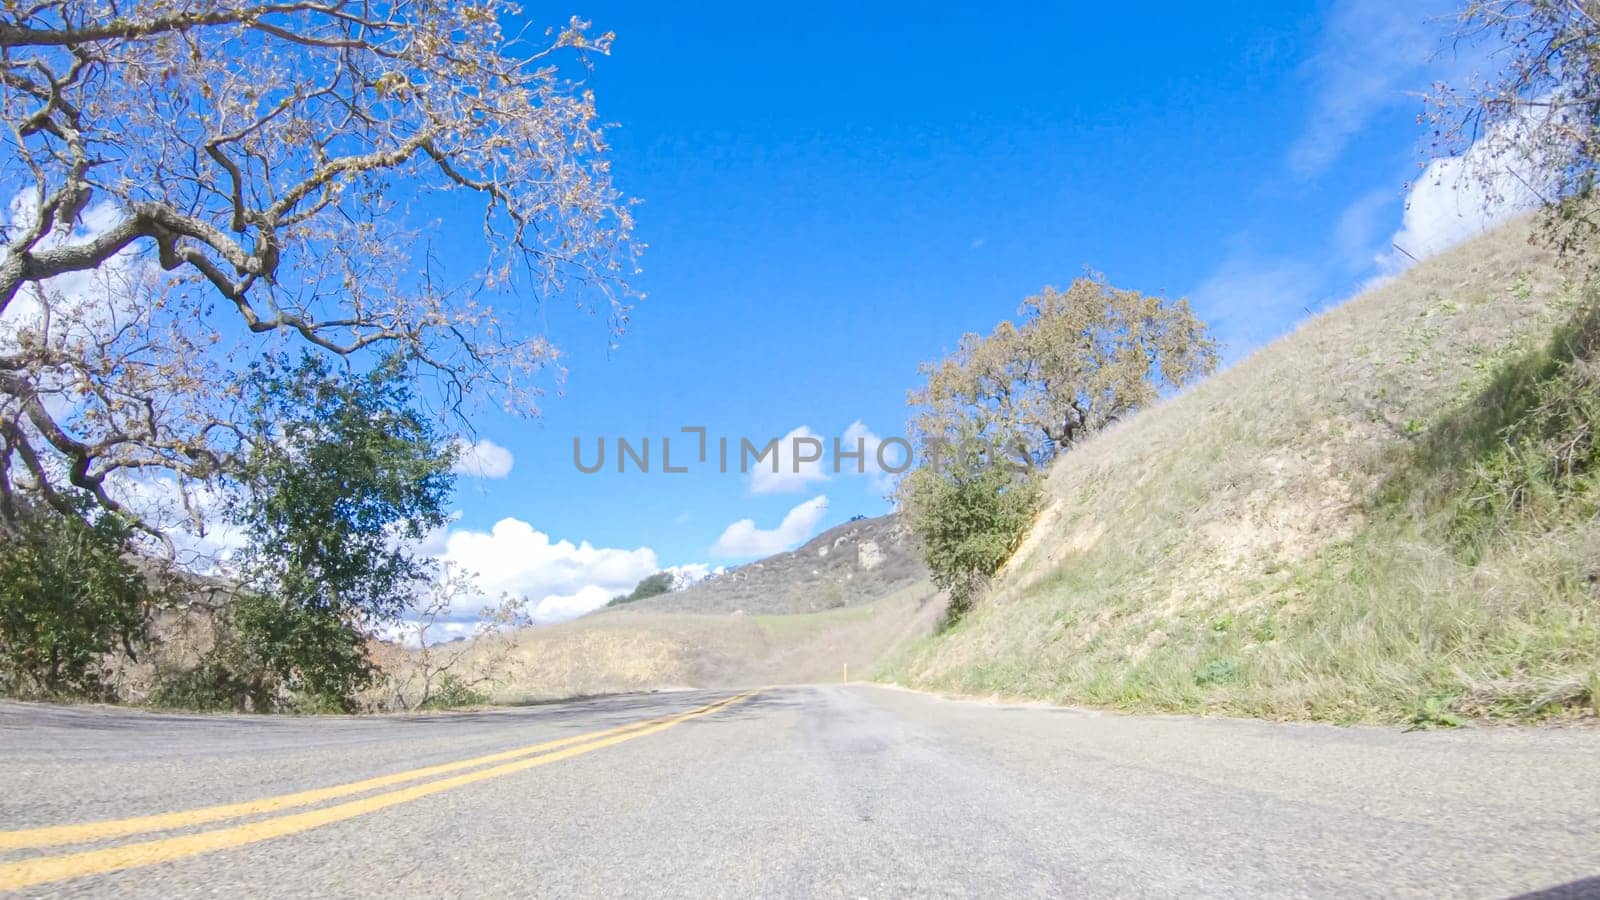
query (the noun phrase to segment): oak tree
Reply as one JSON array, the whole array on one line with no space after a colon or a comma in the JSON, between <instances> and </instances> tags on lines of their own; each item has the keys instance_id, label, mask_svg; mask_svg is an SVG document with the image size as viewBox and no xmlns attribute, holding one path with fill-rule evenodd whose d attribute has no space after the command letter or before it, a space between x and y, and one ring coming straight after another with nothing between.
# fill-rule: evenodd
<instances>
[{"instance_id":1,"label":"oak tree","mask_svg":"<svg viewBox=\"0 0 1600 900\"><path fill-rule=\"evenodd\" d=\"M909 427L917 443L919 465L898 486L899 507L938 586L949 594L948 622L959 618L1019 545L1033 519L1040 493L1036 469L1119 418L1155 400L1163 390L1178 388L1210 373L1217 363L1217 345L1186 303L1115 288L1096 275L1076 280L1064 291L1049 287L1022 303L1020 324L1003 320L989 336L968 333L951 356L921 367L927 382L908 396L915 411Z\"/></svg>"},{"instance_id":2,"label":"oak tree","mask_svg":"<svg viewBox=\"0 0 1600 900\"><path fill-rule=\"evenodd\" d=\"M171 524L138 502L151 484L177 486L187 515L204 518L194 490L227 478L247 448L241 418L250 407L249 363L267 354L308 349L359 373L388 357L435 391L434 412L462 416L467 396L486 396L516 412L534 412L542 372L559 371L558 353L542 327L541 304L554 295L604 316L615 334L626 321L635 254L630 203L612 183L602 122L583 80L591 57L608 52L613 38L576 19L548 32L518 21L516 7L502 0L41 0L0 9L0 202L9 202L0 233L0 526L16 523L18 509L33 498L69 515L68 490L80 491L155 536ZM475 208L468 233L441 234L441 215ZM452 253L443 259L431 248L447 236Z\"/></svg>"},{"instance_id":3,"label":"oak tree","mask_svg":"<svg viewBox=\"0 0 1600 900\"><path fill-rule=\"evenodd\" d=\"M1109 424L1157 398L1162 390L1178 388L1210 373L1216 366L1219 347L1186 302L1115 288L1096 275L1076 279L1064 292L1048 286L1021 304L1021 324L1003 320L990 335L966 334L952 355L920 367L926 383L910 394L909 401L916 411L911 425L924 459L935 460L951 448L975 439L1027 465L1046 462Z\"/></svg>"}]
</instances>

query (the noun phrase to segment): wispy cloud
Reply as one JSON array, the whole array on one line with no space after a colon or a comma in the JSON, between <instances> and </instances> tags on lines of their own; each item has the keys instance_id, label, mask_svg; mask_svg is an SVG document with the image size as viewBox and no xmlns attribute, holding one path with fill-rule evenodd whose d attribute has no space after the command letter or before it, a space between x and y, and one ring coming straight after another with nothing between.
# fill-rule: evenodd
<instances>
[{"instance_id":1,"label":"wispy cloud","mask_svg":"<svg viewBox=\"0 0 1600 900\"><path fill-rule=\"evenodd\" d=\"M1420 104L1420 94L1441 78L1448 79L1469 66L1468 62L1440 52L1449 26L1446 19L1455 9L1449 0L1340 0L1332 6L1316 52L1305 68L1314 88L1307 124L1288 152L1287 165L1295 178L1313 178L1327 169L1381 112L1395 107Z\"/></svg>"},{"instance_id":2,"label":"wispy cloud","mask_svg":"<svg viewBox=\"0 0 1600 900\"><path fill-rule=\"evenodd\" d=\"M1190 299L1208 318L1213 332L1224 345L1225 359L1233 360L1284 332L1296 321L1318 311L1325 301L1320 289L1325 277L1316 265L1301 260L1279 257L1263 257L1241 252L1227 259L1190 294Z\"/></svg>"}]
</instances>

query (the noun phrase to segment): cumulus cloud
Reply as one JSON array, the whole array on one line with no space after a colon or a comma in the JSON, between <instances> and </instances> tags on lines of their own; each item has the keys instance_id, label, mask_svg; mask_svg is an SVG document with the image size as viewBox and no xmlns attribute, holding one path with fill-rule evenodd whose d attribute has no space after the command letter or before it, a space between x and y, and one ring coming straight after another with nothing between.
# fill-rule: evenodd
<instances>
[{"instance_id":1,"label":"cumulus cloud","mask_svg":"<svg viewBox=\"0 0 1600 900\"><path fill-rule=\"evenodd\" d=\"M588 585L571 594L561 595L548 595L533 605L531 616L534 622L542 624L568 620L580 616L604 606L613 597L632 589L633 585L615 590L595 585Z\"/></svg>"},{"instance_id":2,"label":"cumulus cloud","mask_svg":"<svg viewBox=\"0 0 1600 900\"><path fill-rule=\"evenodd\" d=\"M824 437L805 425L795 428L777 441L774 453L758 461L751 461L750 488L752 494L792 493L803 490L813 483L828 481L833 475L867 475L875 489L887 491L893 488L894 476L884 470L879 461L879 449L883 441L862 420L857 420L835 437ZM901 465L905 451L892 445L884 451L883 461L892 467ZM774 472L774 454L778 458Z\"/></svg>"},{"instance_id":3,"label":"cumulus cloud","mask_svg":"<svg viewBox=\"0 0 1600 900\"><path fill-rule=\"evenodd\" d=\"M892 467L899 467L904 461L905 449L891 444L888 449L883 449L883 441L862 420L855 420L841 435L841 448L848 453L862 452L862 457L858 460L853 458L837 462L839 471L849 474L866 474L874 489L887 493L893 490L897 477L883 468L885 463Z\"/></svg>"},{"instance_id":4,"label":"cumulus cloud","mask_svg":"<svg viewBox=\"0 0 1600 900\"><path fill-rule=\"evenodd\" d=\"M852 454L858 451L862 454L860 459L853 458L838 461L839 471L859 474L880 471L877 462L877 455L882 441L862 420L856 420L846 428L840 439L842 449Z\"/></svg>"},{"instance_id":5,"label":"cumulus cloud","mask_svg":"<svg viewBox=\"0 0 1600 900\"><path fill-rule=\"evenodd\" d=\"M235 498L221 487L201 484L181 486L173 476L151 472L132 474L117 471L107 481L108 492L144 520L160 530L171 542L175 561L186 569L203 574L224 573L237 552L245 546L249 537L227 519L226 508ZM166 548L155 546L152 540L141 537L153 552L162 553Z\"/></svg>"},{"instance_id":6,"label":"cumulus cloud","mask_svg":"<svg viewBox=\"0 0 1600 900\"><path fill-rule=\"evenodd\" d=\"M1530 147L1541 146L1520 123L1508 122L1498 125L1458 157L1436 159L1430 162L1407 196L1401 228L1392 236L1392 249L1377 258L1381 276L1395 275L1416 261L1432 256L1542 204L1541 191L1550 183L1549 171Z\"/></svg>"},{"instance_id":7,"label":"cumulus cloud","mask_svg":"<svg viewBox=\"0 0 1600 900\"><path fill-rule=\"evenodd\" d=\"M496 479L505 478L512 469L514 458L509 450L487 439L481 439L471 442L458 438L456 442L458 450L458 456L452 470L457 474L479 479Z\"/></svg>"},{"instance_id":8,"label":"cumulus cloud","mask_svg":"<svg viewBox=\"0 0 1600 900\"><path fill-rule=\"evenodd\" d=\"M758 461L751 459L750 490L755 494L787 493L804 490L810 483L828 480L828 474L824 469L822 459L829 448L828 442L806 425L802 425L792 430L778 440L774 453Z\"/></svg>"},{"instance_id":9,"label":"cumulus cloud","mask_svg":"<svg viewBox=\"0 0 1600 900\"><path fill-rule=\"evenodd\" d=\"M453 610L455 617L473 617L502 593L529 599L531 618L539 624L573 618L603 606L611 597L631 590L640 580L660 569L656 553L648 548L596 548L586 541L577 544L564 540L554 541L549 535L514 517L497 521L488 532L454 528L445 538L443 550L437 557L475 575L482 594L476 607Z\"/></svg>"},{"instance_id":10,"label":"cumulus cloud","mask_svg":"<svg viewBox=\"0 0 1600 900\"><path fill-rule=\"evenodd\" d=\"M772 529L759 529L753 519L748 518L737 521L727 527L710 550L713 555L727 557L765 556L793 549L812 535L828 508L827 497L819 495L792 508L777 527Z\"/></svg>"},{"instance_id":11,"label":"cumulus cloud","mask_svg":"<svg viewBox=\"0 0 1600 900\"><path fill-rule=\"evenodd\" d=\"M669 566L665 570L673 575L673 591L681 590L712 577L725 573L725 567L721 566L713 567L706 563L690 563L676 566Z\"/></svg>"}]
</instances>

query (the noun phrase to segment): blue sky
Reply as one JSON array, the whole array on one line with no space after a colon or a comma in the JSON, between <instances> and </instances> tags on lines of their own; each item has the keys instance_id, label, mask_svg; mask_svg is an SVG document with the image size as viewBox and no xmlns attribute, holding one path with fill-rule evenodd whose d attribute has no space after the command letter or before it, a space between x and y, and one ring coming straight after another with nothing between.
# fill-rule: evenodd
<instances>
[{"instance_id":1,"label":"blue sky","mask_svg":"<svg viewBox=\"0 0 1600 900\"><path fill-rule=\"evenodd\" d=\"M463 478L452 556L493 565L495 584L570 596L580 586L596 597L653 565L741 562L712 552L726 528L744 518L767 530L811 500L784 538L888 510L881 480L844 476L760 494L738 474L580 474L571 463L573 438L658 437L695 424L727 436L776 437L803 425L828 439L859 421L880 436L899 433L919 362L945 354L965 331L988 329L1044 284L1064 285L1090 265L1119 286L1189 297L1226 343L1230 361L1397 266L1389 244L1402 229L1408 184L1427 157L1419 92L1465 65L1435 53L1447 3L1424 2L1058 4L1050 7L933 4L669 5L603 1L571 10L618 34L612 56L598 60L590 80L612 132L616 181L639 199L638 236L649 245L637 286L647 293L619 347L610 350L603 323L552 309L550 328L567 353L570 375L536 422L491 415L477 420L478 435L508 450L512 465L502 478ZM535 5L528 15L559 23L570 11ZM557 582L531 571L563 570ZM1411 228L1407 240L1435 240Z\"/></svg>"}]
</instances>

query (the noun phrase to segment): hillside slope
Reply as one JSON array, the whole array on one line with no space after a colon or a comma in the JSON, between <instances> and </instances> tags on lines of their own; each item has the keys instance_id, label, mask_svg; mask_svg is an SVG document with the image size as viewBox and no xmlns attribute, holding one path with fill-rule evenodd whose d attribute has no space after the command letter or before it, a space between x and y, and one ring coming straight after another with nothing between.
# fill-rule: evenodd
<instances>
[{"instance_id":1,"label":"hillside slope","mask_svg":"<svg viewBox=\"0 0 1600 900\"><path fill-rule=\"evenodd\" d=\"M847 669L858 678L882 659L930 633L942 608L930 583L918 582L869 601L815 613L772 615L666 612L628 607L559 624L522 629L510 635L507 649L494 642L481 644L462 670L471 681L487 675L484 689L495 701L509 703L615 692L684 687L746 687L772 684L837 681ZM411 677L404 666L397 668L397 678Z\"/></svg>"},{"instance_id":2,"label":"hillside slope","mask_svg":"<svg viewBox=\"0 0 1600 900\"><path fill-rule=\"evenodd\" d=\"M1047 478L1046 503L1033 528L980 607L950 631L923 641L880 670L881 677L923 687L1125 707L1351 720L1451 721L1463 715L1537 716L1592 703L1600 648L1600 609L1594 589L1600 530L1590 513L1500 529L1468 551L1455 534L1464 493L1501 440L1487 425L1499 421L1505 396L1491 381L1545 346L1579 301L1546 252L1529 245L1527 223L1515 223L1427 262L1324 315L1209 380L1106 431L1059 461Z\"/></svg>"},{"instance_id":3,"label":"hillside slope","mask_svg":"<svg viewBox=\"0 0 1600 900\"><path fill-rule=\"evenodd\" d=\"M857 676L931 632L943 608L909 536L894 515L853 521L830 529L794 551L778 554L724 573L681 591L613 606L565 623L520 629L473 645L460 673L497 701L510 703L593 694L678 687L733 687L838 680L847 668ZM409 656L391 660L391 672L404 684L417 677Z\"/></svg>"},{"instance_id":4,"label":"hillside slope","mask_svg":"<svg viewBox=\"0 0 1600 900\"><path fill-rule=\"evenodd\" d=\"M928 571L918 556L913 539L894 515L853 520L830 529L796 549L741 566L678 591L604 610L600 614L615 614L623 610L702 613L791 614L814 612L869 602L928 578Z\"/></svg>"}]
</instances>

